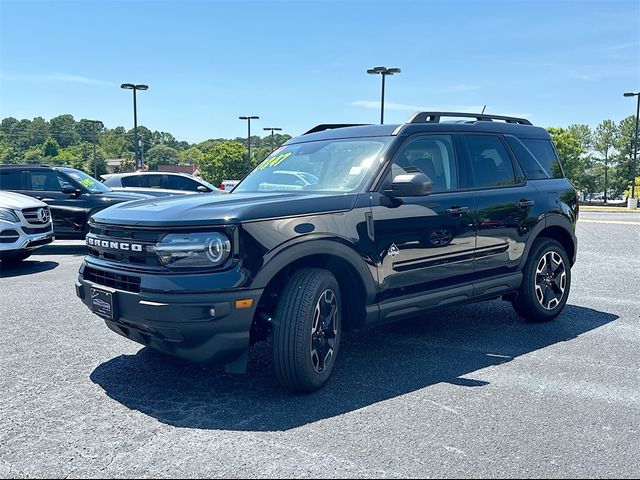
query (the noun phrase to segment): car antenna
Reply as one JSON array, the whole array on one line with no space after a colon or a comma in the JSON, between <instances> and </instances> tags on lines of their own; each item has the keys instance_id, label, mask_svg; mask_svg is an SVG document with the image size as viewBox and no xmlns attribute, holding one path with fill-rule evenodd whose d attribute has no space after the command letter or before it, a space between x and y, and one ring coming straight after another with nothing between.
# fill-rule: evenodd
<instances>
[{"instance_id":1,"label":"car antenna","mask_svg":"<svg viewBox=\"0 0 640 480\"><path fill-rule=\"evenodd\" d=\"M486 107L486 105L484 105L482 110L481 114L484 114Z\"/></svg>"}]
</instances>

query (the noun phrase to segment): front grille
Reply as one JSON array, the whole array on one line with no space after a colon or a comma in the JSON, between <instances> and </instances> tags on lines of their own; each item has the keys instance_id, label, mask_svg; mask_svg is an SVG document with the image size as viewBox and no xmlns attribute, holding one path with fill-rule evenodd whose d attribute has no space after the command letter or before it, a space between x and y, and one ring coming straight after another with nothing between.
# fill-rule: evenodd
<instances>
[{"instance_id":1,"label":"front grille","mask_svg":"<svg viewBox=\"0 0 640 480\"><path fill-rule=\"evenodd\" d=\"M91 228L88 238L88 252L90 256L111 262L143 267L162 267L157 256L152 250L153 247L166 232L162 232L145 230L127 229L120 227L101 226ZM121 243L143 245L142 251L133 251L131 248L126 250L115 247ZM103 246L99 243L94 245L89 244L89 239L109 242Z\"/></svg>"},{"instance_id":2,"label":"front grille","mask_svg":"<svg viewBox=\"0 0 640 480\"><path fill-rule=\"evenodd\" d=\"M50 212L49 207L36 207L32 208L23 209L22 213L28 223L36 225L44 224L49 222L50 218ZM46 210L45 221L41 220L39 212L41 210Z\"/></svg>"},{"instance_id":3,"label":"front grille","mask_svg":"<svg viewBox=\"0 0 640 480\"><path fill-rule=\"evenodd\" d=\"M15 230L7 230L0 232L0 243L12 243L14 242L19 238L20 234Z\"/></svg>"},{"instance_id":4,"label":"front grille","mask_svg":"<svg viewBox=\"0 0 640 480\"><path fill-rule=\"evenodd\" d=\"M35 234L47 233L51 231L51 227L50 226L46 226L44 227L21 227L21 228L24 232L25 233L30 235Z\"/></svg>"},{"instance_id":5,"label":"front grille","mask_svg":"<svg viewBox=\"0 0 640 480\"><path fill-rule=\"evenodd\" d=\"M120 290L136 293L140 293L140 277L119 274L96 269L86 266L83 273L83 277L84 279L93 283Z\"/></svg>"}]
</instances>

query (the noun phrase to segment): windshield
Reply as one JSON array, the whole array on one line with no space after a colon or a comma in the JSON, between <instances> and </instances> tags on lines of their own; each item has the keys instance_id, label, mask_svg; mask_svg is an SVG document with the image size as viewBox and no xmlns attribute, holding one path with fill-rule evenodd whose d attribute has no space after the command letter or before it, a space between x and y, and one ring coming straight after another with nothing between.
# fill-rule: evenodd
<instances>
[{"instance_id":1,"label":"windshield","mask_svg":"<svg viewBox=\"0 0 640 480\"><path fill-rule=\"evenodd\" d=\"M283 191L306 191L343 193L358 191L374 172L378 161L393 137L368 138L325 140L290 145L279 148L262 162L235 188L232 192Z\"/></svg>"},{"instance_id":2,"label":"windshield","mask_svg":"<svg viewBox=\"0 0 640 480\"><path fill-rule=\"evenodd\" d=\"M81 171L72 169L64 169L63 173L70 177L90 192L95 194L100 193L106 193L111 191L108 187L103 184L92 177Z\"/></svg>"}]
</instances>

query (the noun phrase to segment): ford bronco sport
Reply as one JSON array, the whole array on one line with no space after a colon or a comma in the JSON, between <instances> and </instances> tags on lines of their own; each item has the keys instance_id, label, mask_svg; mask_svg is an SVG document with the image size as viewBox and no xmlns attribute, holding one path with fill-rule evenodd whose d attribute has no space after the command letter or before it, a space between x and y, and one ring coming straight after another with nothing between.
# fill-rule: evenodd
<instances>
[{"instance_id":1,"label":"ford bronco sport","mask_svg":"<svg viewBox=\"0 0 640 480\"><path fill-rule=\"evenodd\" d=\"M281 146L244 178L229 196L197 195L146 200L117 205L93 214L87 242L89 253L80 269L76 294L117 333L151 348L197 362L223 362L228 372L245 372L249 347L256 342L271 339L277 379L290 390L308 392L319 389L328 380L338 356L342 332L424 314L442 306L500 298L511 302L523 319L534 322L550 321L561 312L568 298L576 252L575 224L578 216L577 192L564 175L548 132L524 119L480 114L419 111L403 125L321 125Z\"/></svg>"}]
</instances>

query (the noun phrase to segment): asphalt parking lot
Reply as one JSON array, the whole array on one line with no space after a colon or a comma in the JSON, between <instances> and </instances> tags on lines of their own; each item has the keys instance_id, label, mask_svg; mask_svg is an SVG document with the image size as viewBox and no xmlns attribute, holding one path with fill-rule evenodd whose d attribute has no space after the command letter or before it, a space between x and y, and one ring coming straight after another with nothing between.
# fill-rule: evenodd
<instances>
[{"instance_id":1,"label":"asphalt parking lot","mask_svg":"<svg viewBox=\"0 0 640 480\"><path fill-rule=\"evenodd\" d=\"M271 369L269 346L260 344L252 352L247 376L230 376L217 367L195 365L151 351L114 334L75 297L73 284L85 249L81 242L55 242L17 268L1 268L0 278L0 477L302 477L638 477L640 468L640 215L584 212L578 227L579 248L569 303L557 321L537 326L523 323L507 303L497 301L448 309L421 319L346 335L333 379L323 391L310 396L292 396L280 388Z\"/></svg>"}]
</instances>

